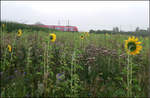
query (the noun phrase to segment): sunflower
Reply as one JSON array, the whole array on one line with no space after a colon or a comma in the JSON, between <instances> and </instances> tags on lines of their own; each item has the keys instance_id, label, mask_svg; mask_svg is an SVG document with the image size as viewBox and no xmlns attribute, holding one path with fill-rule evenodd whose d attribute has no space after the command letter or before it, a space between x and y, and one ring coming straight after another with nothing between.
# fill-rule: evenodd
<instances>
[{"instance_id":1,"label":"sunflower","mask_svg":"<svg viewBox=\"0 0 150 98\"><path fill-rule=\"evenodd\" d=\"M89 36L89 32L85 32L85 35L88 36Z\"/></svg>"},{"instance_id":2,"label":"sunflower","mask_svg":"<svg viewBox=\"0 0 150 98\"><path fill-rule=\"evenodd\" d=\"M84 39L84 36L82 35L81 34L80 39Z\"/></svg>"},{"instance_id":3,"label":"sunflower","mask_svg":"<svg viewBox=\"0 0 150 98\"><path fill-rule=\"evenodd\" d=\"M108 33L105 33L105 36L108 36Z\"/></svg>"},{"instance_id":4,"label":"sunflower","mask_svg":"<svg viewBox=\"0 0 150 98\"><path fill-rule=\"evenodd\" d=\"M128 54L134 55L139 54L139 53L142 48L141 44L140 46L141 42L138 42L138 38L136 38L133 36L134 37L129 37L128 40L125 40L125 48Z\"/></svg>"},{"instance_id":5,"label":"sunflower","mask_svg":"<svg viewBox=\"0 0 150 98\"><path fill-rule=\"evenodd\" d=\"M22 30L20 28L18 31L18 36L19 38L22 34Z\"/></svg>"},{"instance_id":6,"label":"sunflower","mask_svg":"<svg viewBox=\"0 0 150 98\"><path fill-rule=\"evenodd\" d=\"M12 50L11 45L8 45L8 51L11 52Z\"/></svg>"},{"instance_id":7,"label":"sunflower","mask_svg":"<svg viewBox=\"0 0 150 98\"><path fill-rule=\"evenodd\" d=\"M5 24L2 24L3 29L5 26Z\"/></svg>"},{"instance_id":8,"label":"sunflower","mask_svg":"<svg viewBox=\"0 0 150 98\"><path fill-rule=\"evenodd\" d=\"M56 38L56 34L52 33L53 34L49 34L51 42L55 42Z\"/></svg>"}]
</instances>

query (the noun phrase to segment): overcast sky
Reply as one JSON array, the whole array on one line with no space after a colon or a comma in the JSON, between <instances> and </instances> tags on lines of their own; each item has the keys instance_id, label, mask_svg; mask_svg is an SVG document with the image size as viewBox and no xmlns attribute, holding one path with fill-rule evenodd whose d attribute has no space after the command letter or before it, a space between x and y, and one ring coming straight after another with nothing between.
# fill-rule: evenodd
<instances>
[{"instance_id":1,"label":"overcast sky","mask_svg":"<svg viewBox=\"0 0 150 98\"><path fill-rule=\"evenodd\" d=\"M123 30L135 30L135 27L138 26L141 28L145 29L150 26L149 25L149 1L1 1L1 18L2 20L11 21L15 21L24 23L29 24L33 24L39 21L44 24L49 25L58 25L58 21L60 21L60 25L68 25L67 20L69 20L69 24L75 26L77 26L80 31L87 31L91 29L97 30L98 29L102 30L103 29L112 29L112 27L117 26Z\"/></svg>"}]
</instances>

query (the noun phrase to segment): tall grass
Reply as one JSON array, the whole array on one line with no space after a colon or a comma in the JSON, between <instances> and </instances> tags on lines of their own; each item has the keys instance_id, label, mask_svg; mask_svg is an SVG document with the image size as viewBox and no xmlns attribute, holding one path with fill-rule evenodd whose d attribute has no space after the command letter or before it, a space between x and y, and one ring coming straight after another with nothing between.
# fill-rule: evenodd
<instances>
[{"instance_id":1,"label":"tall grass","mask_svg":"<svg viewBox=\"0 0 150 98\"><path fill-rule=\"evenodd\" d=\"M0 75L1 77L1 97L65 97L122 97L127 97L128 85L127 78L127 74L129 70L127 70L128 60L128 56L125 52L124 47L124 42L128 37L128 35L117 35L107 34L109 35L101 34L92 34L84 39L80 39L81 33L75 32L76 33L68 32L54 32L57 37L55 43L50 43L50 40L48 36L53 31L37 31L33 28L30 32L28 29L23 29L23 34L20 38L16 40L16 36L17 32L13 30L13 33L5 33L5 31L1 31L1 35L2 41L0 42L1 46L1 57L0 55L1 63ZM139 40L142 41L143 48L140 54L132 57L132 96L139 97L148 97L148 91L148 55L149 51L148 42L149 40L139 36ZM12 53L8 52L7 45L12 44ZM58 78L58 75L63 75L63 78Z\"/></svg>"}]
</instances>

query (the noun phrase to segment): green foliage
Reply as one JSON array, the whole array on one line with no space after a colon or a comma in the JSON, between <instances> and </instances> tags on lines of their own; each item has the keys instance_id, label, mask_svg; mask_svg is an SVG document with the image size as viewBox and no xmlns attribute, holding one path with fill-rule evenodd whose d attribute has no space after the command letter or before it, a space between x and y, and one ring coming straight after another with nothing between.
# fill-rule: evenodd
<instances>
[{"instance_id":1,"label":"green foliage","mask_svg":"<svg viewBox=\"0 0 150 98\"><path fill-rule=\"evenodd\" d=\"M67 97L127 97L127 56L124 50L124 42L128 37L127 35L113 34L107 34L109 35L101 34L90 34L90 36L82 40L80 38L81 33L63 32L56 32L56 42L51 43L48 36L49 31L45 31L40 28L40 32L36 32L37 29L29 29L22 27L23 33L21 37L19 38L16 37L16 33L6 33L8 29L2 32L0 44L1 53L0 57L1 61L0 74L2 80L0 85L2 90L0 95L3 97ZM141 97L147 97L148 91L148 82L149 77L147 76L148 72L148 52L149 54L148 40L143 37L139 37L139 39L142 43L143 48L140 54L132 58L132 78L133 81L132 86L132 96ZM9 43L12 47L12 52L8 52L7 46ZM15 32L15 29L9 29L11 30ZM61 75L59 78L56 76ZM18 26L17 30L21 26Z\"/></svg>"},{"instance_id":2,"label":"green foliage","mask_svg":"<svg viewBox=\"0 0 150 98\"><path fill-rule=\"evenodd\" d=\"M5 27L5 31L6 29L7 33L16 32L20 29L24 31L25 30L27 30L28 32L37 31L35 32L39 31L48 32L53 32L57 30L46 28L44 28L32 25L23 24L15 22L10 22L0 21L0 26L1 28L4 23Z\"/></svg>"},{"instance_id":3,"label":"green foliage","mask_svg":"<svg viewBox=\"0 0 150 98\"><path fill-rule=\"evenodd\" d=\"M146 30L141 30L137 32L138 31L132 32L134 31L130 32L128 31L124 31L118 32L120 31L116 32L115 32L111 30L90 30L89 33L102 34L107 34L105 33L110 34L120 34L124 35L137 36L141 36L145 37L149 35L149 32Z\"/></svg>"}]
</instances>

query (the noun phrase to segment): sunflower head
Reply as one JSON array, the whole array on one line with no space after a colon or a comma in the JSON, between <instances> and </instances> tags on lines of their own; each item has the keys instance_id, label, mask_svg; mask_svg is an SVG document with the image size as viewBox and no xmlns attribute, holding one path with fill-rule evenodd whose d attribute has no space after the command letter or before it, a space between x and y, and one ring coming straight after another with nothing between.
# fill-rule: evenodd
<instances>
[{"instance_id":1,"label":"sunflower head","mask_svg":"<svg viewBox=\"0 0 150 98\"><path fill-rule=\"evenodd\" d=\"M105 36L108 36L108 33L105 33Z\"/></svg>"},{"instance_id":2,"label":"sunflower head","mask_svg":"<svg viewBox=\"0 0 150 98\"><path fill-rule=\"evenodd\" d=\"M56 38L56 34L52 33L53 34L49 34L50 38L51 43L52 42L55 42Z\"/></svg>"},{"instance_id":3,"label":"sunflower head","mask_svg":"<svg viewBox=\"0 0 150 98\"><path fill-rule=\"evenodd\" d=\"M18 36L19 38L22 34L22 30L20 28L18 31Z\"/></svg>"},{"instance_id":4,"label":"sunflower head","mask_svg":"<svg viewBox=\"0 0 150 98\"><path fill-rule=\"evenodd\" d=\"M89 36L89 32L85 32L85 35L88 36Z\"/></svg>"},{"instance_id":5,"label":"sunflower head","mask_svg":"<svg viewBox=\"0 0 150 98\"><path fill-rule=\"evenodd\" d=\"M5 26L5 24L2 24L3 29Z\"/></svg>"},{"instance_id":6,"label":"sunflower head","mask_svg":"<svg viewBox=\"0 0 150 98\"><path fill-rule=\"evenodd\" d=\"M11 45L8 45L8 51L11 52L12 50Z\"/></svg>"},{"instance_id":7,"label":"sunflower head","mask_svg":"<svg viewBox=\"0 0 150 98\"><path fill-rule=\"evenodd\" d=\"M84 35L82 35L81 34L80 39L84 39Z\"/></svg>"},{"instance_id":8,"label":"sunflower head","mask_svg":"<svg viewBox=\"0 0 150 98\"><path fill-rule=\"evenodd\" d=\"M142 42L138 42L138 38L136 38L133 36L134 37L129 37L128 40L125 40L125 48L128 54L133 55L139 54L140 50L141 52L142 46L140 45L141 43Z\"/></svg>"}]
</instances>

